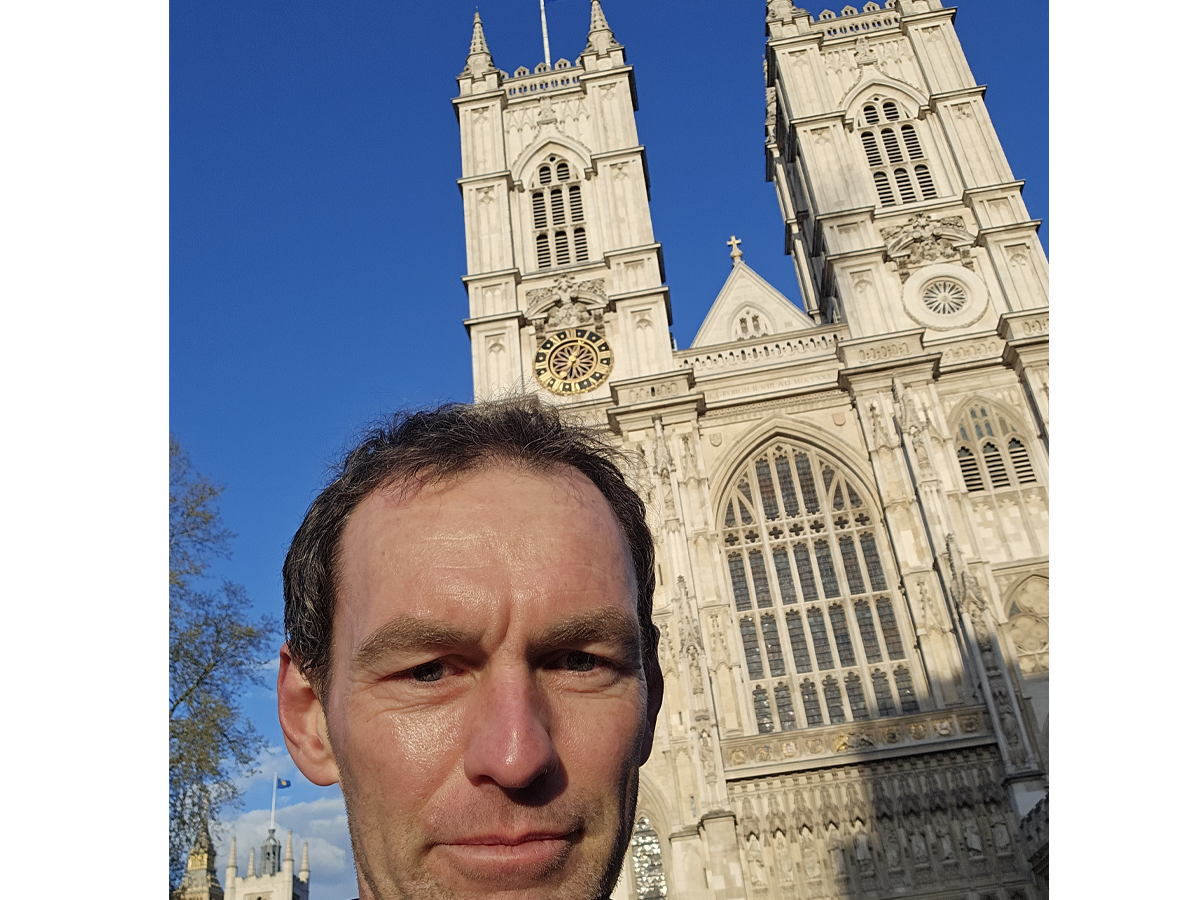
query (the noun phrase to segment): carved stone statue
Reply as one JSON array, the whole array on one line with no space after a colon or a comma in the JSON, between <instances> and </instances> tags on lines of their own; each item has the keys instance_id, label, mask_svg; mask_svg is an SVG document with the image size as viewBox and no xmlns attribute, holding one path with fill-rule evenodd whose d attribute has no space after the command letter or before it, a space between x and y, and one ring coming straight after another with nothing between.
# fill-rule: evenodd
<instances>
[{"instance_id":1,"label":"carved stone statue","mask_svg":"<svg viewBox=\"0 0 1200 900\"><path fill-rule=\"evenodd\" d=\"M714 658L718 661L722 661L728 664L730 661L729 653L726 641L725 631L722 626L720 617L715 613L710 616L710 635L712 640L713 652Z\"/></svg>"},{"instance_id":2,"label":"carved stone statue","mask_svg":"<svg viewBox=\"0 0 1200 900\"><path fill-rule=\"evenodd\" d=\"M859 832L854 835L854 841L855 857L860 864L871 862L871 851L868 837L865 833Z\"/></svg>"},{"instance_id":3,"label":"carved stone statue","mask_svg":"<svg viewBox=\"0 0 1200 900\"><path fill-rule=\"evenodd\" d=\"M691 683L691 689L694 694L702 694L704 690L703 678L699 660L699 653L696 646L692 643L687 649L688 664Z\"/></svg>"},{"instance_id":4,"label":"carved stone statue","mask_svg":"<svg viewBox=\"0 0 1200 900\"><path fill-rule=\"evenodd\" d=\"M893 828L889 827L884 830L884 849L888 867L893 869L901 867L901 849L899 840Z\"/></svg>"},{"instance_id":5,"label":"carved stone statue","mask_svg":"<svg viewBox=\"0 0 1200 900\"><path fill-rule=\"evenodd\" d=\"M764 866L762 848L757 835L751 835L747 851L747 855L749 866L749 873L751 884L757 887L763 887L767 885L765 864Z\"/></svg>"},{"instance_id":6,"label":"carved stone statue","mask_svg":"<svg viewBox=\"0 0 1200 900\"><path fill-rule=\"evenodd\" d=\"M700 733L700 754L703 768L706 780L711 781L715 780L716 776L716 769L711 739L708 729L703 729Z\"/></svg>"},{"instance_id":7,"label":"carved stone statue","mask_svg":"<svg viewBox=\"0 0 1200 900\"><path fill-rule=\"evenodd\" d=\"M914 859L919 863L927 863L929 858L926 839L922 828L918 826L913 832L910 837L910 842L912 849Z\"/></svg>"},{"instance_id":8,"label":"carved stone statue","mask_svg":"<svg viewBox=\"0 0 1200 900\"><path fill-rule=\"evenodd\" d=\"M1007 825L1002 814L998 812L991 816L991 828L994 842L998 852L1003 852L1007 850L1011 844L1011 840Z\"/></svg>"},{"instance_id":9,"label":"carved stone statue","mask_svg":"<svg viewBox=\"0 0 1200 900\"><path fill-rule=\"evenodd\" d=\"M781 884L792 884L794 879L793 868L787 840L782 832L776 831L774 837L775 858Z\"/></svg>"},{"instance_id":10,"label":"carved stone statue","mask_svg":"<svg viewBox=\"0 0 1200 900\"><path fill-rule=\"evenodd\" d=\"M984 852L981 835L976 822L973 818L968 818L963 821L962 825L965 843L970 854L976 856L981 856Z\"/></svg>"},{"instance_id":11,"label":"carved stone statue","mask_svg":"<svg viewBox=\"0 0 1200 900\"><path fill-rule=\"evenodd\" d=\"M935 819L934 830L939 842L942 861L950 861L954 859L954 850L953 839L948 825L944 817L940 815Z\"/></svg>"},{"instance_id":12,"label":"carved stone statue","mask_svg":"<svg viewBox=\"0 0 1200 900\"><path fill-rule=\"evenodd\" d=\"M839 844L835 844L829 848L830 861L835 874L839 876L847 876L848 874L845 851Z\"/></svg>"},{"instance_id":13,"label":"carved stone statue","mask_svg":"<svg viewBox=\"0 0 1200 900\"><path fill-rule=\"evenodd\" d=\"M802 844L802 859L806 877L811 880L815 880L821 878L821 869L820 864L816 850L812 842L811 836Z\"/></svg>"}]
</instances>

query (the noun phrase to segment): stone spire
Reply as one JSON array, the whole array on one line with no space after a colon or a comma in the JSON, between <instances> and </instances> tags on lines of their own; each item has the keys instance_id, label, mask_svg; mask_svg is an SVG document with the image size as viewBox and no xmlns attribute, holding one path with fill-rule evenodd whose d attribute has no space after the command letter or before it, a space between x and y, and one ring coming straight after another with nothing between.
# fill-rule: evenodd
<instances>
[{"instance_id":1,"label":"stone spire","mask_svg":"<svg viewBox=\"0 0 1200 900\"><path fill-rule=\"evenodd\" d=\"M591 23L585 52L592 51L603 54L611 48L618 48L622 46L617 41L607 21L599 0L592 0L591 9Z\"/></svg>"},{"instance_id":2,"label":"stone spire","mask_svg":"<svg viewBox=\"0 0 1200 900\"><path fill-rule=\"evenodd\" d=\"M236 851L236 837L231 838L230 850L227 865L227 872L232 869L232 873L235 877L237 870Z\"/></svg>"},{"instance_id":3,"label":"stone spire","mask_svg":"<svg viewBox=\"0 0 1200 900\"><path fill-rule=\"evenodd\" d=\"M464 72L476 77L494 69L493 61L486 41L480 16L477 10L474 17L472 38Z\"/></svg>"},{"instance_id":4,"label":"stone spire","mask_svg":"<svg viewBox=\"0 0 1200 900\"><path fill-rule=\"evenodd\" d=\"M285 852L283 860L285 862L294 861L292 845L292 830L289 829L287 832Z\"/></svg>"},{"instance_id":5,"label":"stone spire","mask_svg":"<svg viewBox=\"0 0 1200 900\"><path fill-rule=\"evenodd\" d=\"M247 877L254 877L257 875L255 859L255 850L253 846L250 849L247 873Z\"/></svg>"},{"instance_id":6,"label":"stone spire","mask_svg":"<svg viewBox=\"0 0 1200 900\"><path fill-rule=\"evenodd\" d=\"M216 854L207 825L205 821L190 852L185 877L175 896L183 900L222 900L223 892L216 877Z\"/></svg>"},{"instance_id":7,"label":"stone spire","mask_svg":"<svg viewBox=\"0 0 1200 900\"><path fill-rule=\"evenodd\" d=\"M302 855L301 866L298 875L300 882L307 882L310 874L308 860L308 843L305 841L302 848Z\"/></svg>"}]
</instances>

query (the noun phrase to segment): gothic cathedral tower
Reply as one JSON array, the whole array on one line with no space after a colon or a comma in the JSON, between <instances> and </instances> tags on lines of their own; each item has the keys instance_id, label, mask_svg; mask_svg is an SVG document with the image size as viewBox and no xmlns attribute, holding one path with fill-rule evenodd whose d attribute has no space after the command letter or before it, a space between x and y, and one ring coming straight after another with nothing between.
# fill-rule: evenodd
<instances>
[{"instance_id":1,"label":"gothic cathedral tower","mask_svg":"<svg viewBox=\"0 0 1200 900\"><path fill-rule=\"evenodd\" d=\"M556 397L604 402L609 391L596 391L604 382L672 369L669 295L664 283L660 245L655 242L650 218L647 170L634 119L637 103L633 72L598 3L594 3L586 47L574 64L562 58L552 67L520 68L511 76L494 68L478 13L465 70L459 75L460 96L454 100L461 130L463 177L460 181L466 230L469 305L476 397L539 389Z\"/></svg>"},{"instance_id":2,"label":"gothic cathedral tower","mask_svg":"<svg viewBox=\"0 0 1200 900\"><path fill-rule=\"evenodd\" d=\"M935 0L896 0L812 16L785 0L766 4L766 174L776 187L803 302L798 307L751 269L733 238L730 273L689 349L675 349L670 336L670 299L649 214L647 168L636 130L634 76L597 0L592 1L591 28L579 59L505 73L494 66L478 15L455 106L461 130L470 330L476 398L532 391L606 427L640 465L637 482L655 531L658 574L654 610L666 687L652 755L642 772L635 833L615 900L821 900L904 897L1039 900L1047 893L1049 631L1048 488L1048 263L953 28L954 12Z\"/></svg>"}]
</instances>

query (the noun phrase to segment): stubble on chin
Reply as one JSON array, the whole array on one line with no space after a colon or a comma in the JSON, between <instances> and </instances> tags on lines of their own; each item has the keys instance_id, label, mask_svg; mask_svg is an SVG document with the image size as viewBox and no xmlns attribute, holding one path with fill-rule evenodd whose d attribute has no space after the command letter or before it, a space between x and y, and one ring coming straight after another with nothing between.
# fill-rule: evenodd
<instances>
[{"instance_id":1,"label":"stubble on chin","mask_svg":"<svg viewBox=\"0 0 1200 900\"><path fill-rule=\"evenodd\" d=\"M586 853L581 845L560 865L548 868L543 875L544 885L524 886L480 883L477 897L495 900L607 900L620 877L626 849L632 834L639 786L638 769L635 764L624 780L626 788L618 799L616 833L609 844ZM464 900L464 891L443 883L428 866L428 847L385 848L376 837L378 854L368 852L357 814L356 791L352 782L344 777L342 786L346 804L351 844L358 874L361 900ZM504 824L514 821L530 824L529 810L509 802L498 816L499 809L491 809L489 818L478 819L474 816L487 814L480 810L457 812L454 817L459 821L489 821ZM596 821L588 805L572 804L565 809L553 810L556 823ZM433 831L445 833L446 824L434 824ZM405 863L410 872L390 871ZM547 820L546 827L555 827Z\"/></svg>"}]
</instances>

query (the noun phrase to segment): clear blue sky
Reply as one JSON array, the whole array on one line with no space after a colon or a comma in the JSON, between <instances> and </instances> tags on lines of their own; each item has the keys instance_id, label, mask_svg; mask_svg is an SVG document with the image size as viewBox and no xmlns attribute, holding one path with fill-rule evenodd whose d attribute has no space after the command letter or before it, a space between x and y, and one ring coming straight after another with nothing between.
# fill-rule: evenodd
<instances>
[{"instance_id":1,"label":"clear blue sky","mask_svg":"<svg viewBox=\"0 0 1200 900\"><path fill-rule=\"evenodd\" d=\"M218 574L246 586L258 607L278 619L281 606L279 570L288 541L346 439L367 421L398 407L471 398L469 343L461 322L466 312L458 134L451 102L468 47L473 12L479 8L495 64L507 72L542 59L537 0L330 3L313 0L171 0L171 427L201 471L227 487L220 502L227 525L238 535ZM637 75L639 137L647 149L655 236L662 243L679 347L688 346L729 270L727 239L737 233L749 264L793 300L799 299L772 185L763 180L763 3L698 0L685 4L605 0L605 12ZM955 24L977 82L988 85L987 104L1016 178L1026 179L1025 200L1049 252L1047 153L1047 10L1045 2L962 0ZM587 41L588 0L560 0L547 6L552 57L574 59ZM300 779L281 797L305 829L335 832L336 789L320 791ZM339 872L314 868L312 900L354 897L349 861ZM248 705L274 745L283 746L269 691L252 694ZM247 811L270 806L270 771L247 790ZM245 827L262 829L255 813ZM284 758L280 774L296 774ZM239 840L243 868L248 845Z\"/></svg>"}]
</instances>

